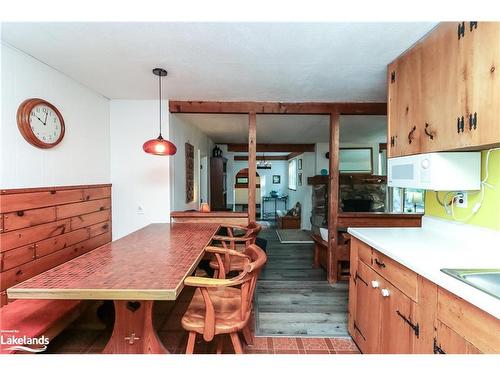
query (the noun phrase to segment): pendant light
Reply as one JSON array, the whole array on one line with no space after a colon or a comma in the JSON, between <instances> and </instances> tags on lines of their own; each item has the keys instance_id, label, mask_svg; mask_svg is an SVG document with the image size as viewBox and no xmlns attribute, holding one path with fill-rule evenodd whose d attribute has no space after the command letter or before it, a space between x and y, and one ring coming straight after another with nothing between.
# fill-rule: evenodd
<instances>
[{"instance_id":1,"label":"pendant light","mask_svg":"<svg viewBox=\"0 0 500 375\"><path fill-rule=\"evenodd\" d=\"M154 75L158 76L159 84L159 123L160 131L159 135L156 139L152 139L147 141L143 144L143 150L147 153L155 155L166 156L174 155L177 150L176 146L171 142L163 138L161 132L162 121L161 112L161 108L162 104L161 97L162 93L161 86L161 78L167 75L167 70L160 68L156 68L152 71Z\"/></svg>"}]
</instances>

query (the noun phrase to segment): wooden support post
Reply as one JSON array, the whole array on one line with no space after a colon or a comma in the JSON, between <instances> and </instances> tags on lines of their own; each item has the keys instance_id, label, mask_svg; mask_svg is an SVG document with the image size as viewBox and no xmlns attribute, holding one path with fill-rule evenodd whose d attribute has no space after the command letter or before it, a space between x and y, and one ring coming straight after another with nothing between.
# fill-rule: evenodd
<instances>
[{"instance_id":1,"label":"wooden support post","mask_svg":"<svg viewBox=\"0 0 500 375\"><path fill-rule=\"evenodd\" d=\"M338 112L330 113L330 128L329 157L329 176L328 217L328 227L329 233L327 259L327 279L329 283L333 283L338 282L336 253L337 241L338 212L339 200L339 146L340 124L340 117Z\"/></svg>"},{"instance_id":2,"label":"wooden support post","mask_svg":"<svg viewBox=\"0 0 500 375\"><path fill-rule=\"evenodd\" d=\"M249 112L249 130L248 153L248 174L249 172L248 181L248 210L249 222L256 221L256 144L256 112Z\"/></svg>"}]
</instances>

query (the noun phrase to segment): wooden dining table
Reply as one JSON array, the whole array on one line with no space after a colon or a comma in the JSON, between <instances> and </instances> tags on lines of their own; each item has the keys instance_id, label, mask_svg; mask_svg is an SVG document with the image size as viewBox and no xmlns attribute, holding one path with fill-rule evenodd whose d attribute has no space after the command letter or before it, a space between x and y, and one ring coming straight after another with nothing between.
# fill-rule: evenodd
<instances>
[{"instance_id":1,"label":"wooden dining table","mask_svg":"<svg viewBox=\"0 0 500 375\"><path fill-rule=\"evenodd\" d=\"M184 279L192 273L203 256L205 248L219 229L219 225L210 223L175 223L170 224L152 224L38 275L7 290L8 297L14 299L54 299L77 300L113 300L115 309L115 321L112 335L105 348L104 353L138 354L143 353L169 353L162 344L153 325L153 303L158 300L176 300L183 287Z\"/></svg>"}]
</instances>

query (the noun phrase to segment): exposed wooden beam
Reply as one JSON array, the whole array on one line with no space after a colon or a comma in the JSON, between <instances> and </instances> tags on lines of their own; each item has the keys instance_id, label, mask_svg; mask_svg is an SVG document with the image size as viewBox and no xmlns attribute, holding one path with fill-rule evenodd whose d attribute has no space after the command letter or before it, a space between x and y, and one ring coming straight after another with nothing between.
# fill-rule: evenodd
<instances>
[{"instance_id":1,"label":"exposed wooden beam","mask_svg":"<svg viewBox=\"0 0 500 375\"><path fill-rule=\"evenodd\" d=\"M278 156L274 155L268 156L264 156L258 155L257 157L256 155L256 160L275 161L288 160L288 155ZM235 155L234 158L235 161L248 161L248 156L242 155Z\"/></svg>"},{"instance_id":2,"label":"exposed wooden beam","mask_svg":"<svg viewBox=\"0 0 500 375\"><path fill-rule=\"evenodd\" d=\"M298 156L302 154L302 152L293 152L288 155L287 156L287 160L289 160Z\"/></svg>"},{"instance_id":3,"label":"exposed wooden beam","mask_svg":"<svg viewBox=\"0 0 500 375\"><path fill-rule=\"evenodd\" d=\"M340 119L338 113L332 113L330 116L330 139L329 150L330 154L329 161L329 176L328 219L328 234L327 271L327 276L328 282L332 283L337 282L337 272L335 272L334 267L337 267L336 257L337 237L339 194L339 151Z\"/></svg>"},{"instance_id":4,"label":"exposed wooden beam","mask_svg":"<svg viewBox=\"0 0 500 375\"><path fill-rule=\"evenodd\" d=\"M172 113L216 113L239 114L246 114L255 112L257 114L321 114L328 115L331 113L336 113L350 115L358 114L377 115L383 115L387 114L387 104L378 102L361 102L357 103L331 102L303 102L299 103L281 102L253 102L249 101L239 102L211 101L169 101L169 111Z\"/></svg>"},{"instance_id":5,"label":"exposed wooden beam","mask_svg":"<svg viewBox=\"0 0 500 375\"><path fill-rule=\"evenodd\" d=\"M248 210L249 222L256 221L256 150L257 146L256 133L256 113L252 111L249 115L249 127L248 150L248 171L249 175L248 182Z\"/></svg>"},{"instance_id":6,"label":"exposed wooden beam","mask_svg":"<svg viewBox=\"0 0 500 375\"><path fill-rule=\"evenodd\" d=\"M301 152L299 153L308 152L315 152L315 144L257 144L256 148L256 152ZM228 144L228 152L244 152L248 151L248 144L243 143L241 144Z\"/></svg>"}]
</instances>

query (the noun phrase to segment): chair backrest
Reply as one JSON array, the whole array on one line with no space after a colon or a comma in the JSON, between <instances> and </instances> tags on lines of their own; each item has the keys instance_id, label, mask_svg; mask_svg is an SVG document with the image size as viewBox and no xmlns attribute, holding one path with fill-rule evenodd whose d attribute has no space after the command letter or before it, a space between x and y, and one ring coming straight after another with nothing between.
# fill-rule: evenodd
<instances>
[{"instance_id":1,"label":"chair backrest","mask_svg":"<svg viewBox=\"0 0 500 375\"><path fill-rule=\"evenodd\" d=\"M248 224L247 229L245 233L245 237L250 237L253 239L252 244L256 243L255 242L255 239L261 230L262 229L261 225L253 221Z\"/></svg>"},{"instance_id":2,"label":"chair backrest","mask_svg":"<svg viewBox=\"0 0 500 375\"><path fill-rule=\"evenodd\" d=\"M265 264L267 260L267 255L260 247L254 244L251 244L246 247L244 254L249 257L249 261L243 272L246 273L244 280L245 280L241 285L241 318L246 319L249 317L251 310L253 298L259 274L262 268Z\"/></svg>"}]
</instances>

